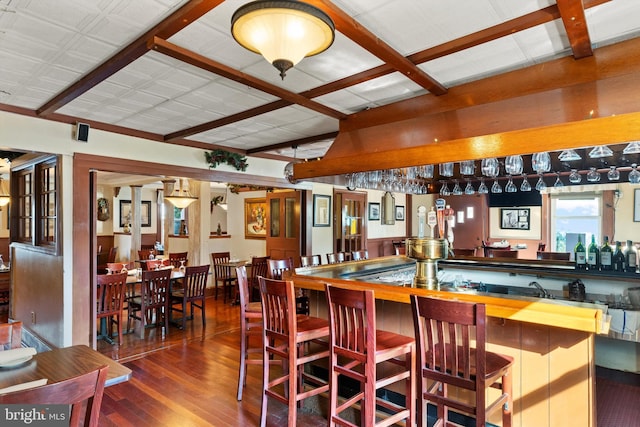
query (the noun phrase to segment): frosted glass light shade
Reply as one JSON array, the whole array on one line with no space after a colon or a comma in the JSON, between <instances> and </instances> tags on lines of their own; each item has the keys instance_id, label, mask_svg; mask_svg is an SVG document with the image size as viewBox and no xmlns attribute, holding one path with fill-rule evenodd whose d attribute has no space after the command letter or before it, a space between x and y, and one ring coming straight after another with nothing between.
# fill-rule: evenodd
<instances>
[{"instance_id":1,"label":"frosted glass light shade","mask_svg":"<svg viewBox=\"0 0 640 427\"><path fill-rule=\"evenodd\" d=\"M264 56L266 60L280 70L280 74L283 79L287 70L295 65L305 57L320 53L330 47L334 40L334 23L324 12L313 6L297 1L282 0L280 1L257 1L249 3L239 8L234 14L231 21L231 31L234 38L238 43L247 49Z\"/></svg>"}]
</instances>

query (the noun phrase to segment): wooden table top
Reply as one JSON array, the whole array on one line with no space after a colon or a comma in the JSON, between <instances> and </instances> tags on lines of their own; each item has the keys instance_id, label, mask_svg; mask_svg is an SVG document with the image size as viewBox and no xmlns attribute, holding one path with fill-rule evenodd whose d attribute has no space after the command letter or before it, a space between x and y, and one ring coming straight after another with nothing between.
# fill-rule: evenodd
<instances>
[{"instance_id":1,"label":"wooden table top","mask_svg":"<svg viewBox=\"0 0 640 427\"><path fill-rule=\"evenodd\" d=\"M69 347L59 348L35 354L30 362L11 368L0 368L0 389L10 386L40 379L47 378L49 384L65 380L90 371L104 365L109 367L105 386L109 386L130 380L132 373L130 369L85 345L77 345Z\"/></svg>"}]
</instances>

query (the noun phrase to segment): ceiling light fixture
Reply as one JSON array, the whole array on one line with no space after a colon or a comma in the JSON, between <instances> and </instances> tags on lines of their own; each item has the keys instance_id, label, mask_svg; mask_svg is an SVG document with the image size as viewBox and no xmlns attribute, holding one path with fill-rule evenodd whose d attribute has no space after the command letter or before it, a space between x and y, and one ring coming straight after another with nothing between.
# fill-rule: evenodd
<instances>
[{"instance_id":1,"label":"ceiling light fixture","mask_svg":"<svg viewBox=\"0 0 640 427\"><path fill-rule=\"evenodd\" d=\"M291 146L294 150L294 159L293 161L286 164L284 170L284 176L290 183L294 184L298 181L294 178L294 172L293 168L295 163L297 163L297 151L298 145Z\"/></svg>"},{"instance_id":2,"label":"ceiling light fixture","mask_svg":"<svg viewBox=\"0 0 640 427\"><path fill-rule=\"evenodd\" d=\"M321 10L315 7L299 1L282 0L280 1L254 1L239 8L233 15L231 21L231 32L234 38L239 44L247 49L264 56L267 61L280 71L280 75L283 80L287 70L294 66L305 57L319 54L331 46L335 37L335 25L329 16Z\"/></svg>"},{"instance_id":3,"label":"ceiling light fixture","mask_svg":"<svg viewBox=\"0 0 640 427\"><path fill-rule=\"evenodd\" d=\"M184 209L199 198L192 196L188 189L184 189L182 185L182 179L178 179L178 187L174 187L174 189L170 196L165 196L164 199L168 201L176 207L180 209Z\"/></svg>"},{"instance_id":4,"label":"ceiling light fixture","mask_svg":"<svg viewBox=\"0 0 640 427\"><path fill-rule=\"evenodd\" d=\"M10 201L11 200L10 193L7 188L5 182L2 177L1 175L0 177L0 207L6 206Z\"/></svg>"}]
</instances>

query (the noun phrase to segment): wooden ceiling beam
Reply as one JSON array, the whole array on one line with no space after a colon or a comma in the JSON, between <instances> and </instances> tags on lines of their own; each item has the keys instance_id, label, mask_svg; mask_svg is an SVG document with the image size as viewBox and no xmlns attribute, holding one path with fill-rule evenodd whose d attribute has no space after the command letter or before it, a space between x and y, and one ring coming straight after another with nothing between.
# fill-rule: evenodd
<instances>
[{"instance_id":1,"label":"wooden ceiling beam","mask_svg":"<svg viewBox=\"0 0 640 427\"><path fill-rule=\"evenodd\" d=\"M593 55L593 52L583 5L581 0L557 0L557 5L561 15L564 27L572 49L574 58L578 59Z\"/></svg>"},{"instance_id":2,"label":"wooden ceiling beam","mask_svg":"<svg viewBox=\"0 0 640 427\"><path fill-rule=\"evenodd\" d=\"M261 147L247 150L246 153L248 155L270 151L272 151L284 148L293 148L297 147L301 145L310 144L330 139L334 139L338 136L338 132L330 132L328 133L311 136L276 144Z\"/></svg>"},{"instance_id":3,"label":"wooden ceiling beam","mask_svg":"<svg viewBox=\"0 0 640 427\"><path fill-rule=\"evenodd\" d=\"M423 71L408 59L379 38L334 4L327 0L312 0L307 2L319 8L329 15L334 22L336 29L343 34L377 57L393 67L393 68L433 94L440 95L447 93L447 89L440 83Z\"/></svg>"},{"instance_id":4,"label":"wooden ceiling beam","mask_svg":"<svg viewBox=\"0 0 640 427\"><path fill-rule=\"evenodd\" d=\"M336 119L343 119L348 116L341 112L309 99L296 93L285 90L280 87L264 81L230 67L221 63L157 37L153 37L148 43L149 48L153 50L199 68L216 74L226 78L262 91L289 102L297 104L317 112Z\"/></svg>"},{"instance_id":5,"label":"wooden ceiling beam","mask_svg":"<svg viewBox=\"0 0 640 427\"><path fill-rule=\"evenodd\" d=\"M36 111L37 116L47 116L72 101L125 67L143 55L148 52L147 40L152 37L157 36L168 38L175 34L222 3L225 0L191 0L167 18L102 63L51 99Z\"/></svg>"},{"instance_id":6,"label":"wooden ceiling beam","mask_svg":"<svg viewBox=\"0 0 640 427\"><path fill-rule=\"evenodd\" d=\"M557 5L552 5L540 10L532 12L497 25L413 54L408 57L411 62L418 64L467 49L502 37L559 19L560 15ZM284 100L278 100L258 107L185 129L166 135L166 141L182 138L247 119L262 114L292 105L292 103ZM397 70L388 64L384 64L300 93L304 97L311 99L337 91L377 78L382 77ZM612 0L585 0L584 7L589 8L611 1Z\"/></svg>"},{"instance_id":7,"label":"wooden ceiling beam","mask_svg":"<svg viewBox=\"0 0 640 427\"><path fill-rule=\"evenodd\" d=\"M513 155L581 148L637 139L640 134L640 112L625 114L553 125L443 141L387 151L375 151L359 152L353 156L334 158L325 158L318 161L294 164L294 176L296 180L341 175L346 173L443 163ZM342 138L354 142L359 135L350 132L348 135L339 134L337 142Z\"/></svg>"}]
</instances>

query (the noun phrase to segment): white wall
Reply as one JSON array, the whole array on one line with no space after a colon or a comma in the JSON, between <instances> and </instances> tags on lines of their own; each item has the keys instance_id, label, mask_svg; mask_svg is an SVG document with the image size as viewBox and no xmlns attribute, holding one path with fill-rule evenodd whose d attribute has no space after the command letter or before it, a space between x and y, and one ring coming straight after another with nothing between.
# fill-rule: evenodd
<instances>
[{"instance_id":1,"label":"white wall","mask_svg":"<svg viewBox=\"0 0 640 427\"><path fill-rule=\"evenodd\" d=\"M382 224L382 221L376 220L367 220L367 233L369 239L384 238L403 236L406 236L406 220L407 216L406 201L406 195L399 193L393 193L396 206L405 206L405 221L395 221L395 224L391 225ZM374 190L367 190L367 199L368 203L381 203L382 196L384 195L384 191ZM366 211L368 216L368 205Z\"/></svg>"}]
</instances>

